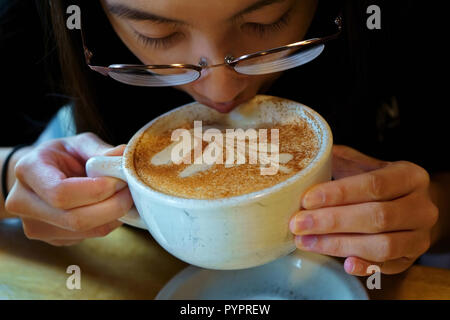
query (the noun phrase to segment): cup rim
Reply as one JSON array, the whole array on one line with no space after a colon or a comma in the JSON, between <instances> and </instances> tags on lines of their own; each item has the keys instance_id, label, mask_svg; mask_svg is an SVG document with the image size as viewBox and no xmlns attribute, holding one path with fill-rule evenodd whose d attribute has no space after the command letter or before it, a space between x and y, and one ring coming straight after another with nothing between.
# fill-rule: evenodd
<instances>
[{"instance_id":1,"label":"cup rim","mask_svg":"<svg viewBox=\"0 0 450 320\"><path fill-rule=\"evenodd\" d=\"M149 122L135 133L126 146L123 157L123 168L129 184L132 179L134 185L151 196L158 201L180 208L214 208L226 206L234 206L256 201L291 185L299 180L316 173L321 168L320 164L326 161L330 155L333 142L333 138L331 129L323 117L313 109L301 103L284 98L266 95L257 95L255 97L280 99L298 105L316 121L321 133L322 143L314 159L304 168L289 178L270 187L255 191L250 193L224 198L208 199L184 198L171 195L156 190L152 188L139 179L134 169L133 156L137 143L142 134L159 119L169 116L182 108L186 108L192 105L203 105L195 101L175 108L157 117Z\"/></svg>"}]
</instances>

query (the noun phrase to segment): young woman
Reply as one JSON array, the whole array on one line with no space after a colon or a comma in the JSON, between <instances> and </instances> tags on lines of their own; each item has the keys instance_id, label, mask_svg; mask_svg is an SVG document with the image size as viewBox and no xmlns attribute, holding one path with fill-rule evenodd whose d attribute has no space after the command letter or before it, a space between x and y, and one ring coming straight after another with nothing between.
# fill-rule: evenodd
<instances>
[{"instance_id":1,"label":"young woman","mask_svg":"<svg viewBox=\"0 0 450 320\"><path fill-rule=\"evenodd\" d=\"M296 236L297 248L345 258L344 268L348 273L365 276L368 265L379 264L382 272L389 274L402 272L433 245L443 241L448 220L449 202L446 192L450 185L447 164L436 157L436 145L431 138L438 134L438 126L423 126L429 119L413 93L420 83L410 75L410 63L417 57L412 55L411 29L402 24L411 7L381 4L384 21L381 30L370 30L366 24L368 3L359 1L277 0L190 0L186 1L166 0L139 1L113 0L96 0L79 3L83 17L82 30L68 30L66 9L75 1L37 1L42 21L52 24L43 32L49 44L57 43L60 70L53 65L55 50L49 50L43 60L50 62L54 79L63 78L66 90L53 92L70 94L73 116L78 134L18 149L3 148L0 157L1 162L6 162L3 178L7 178L5 206L1 205L1 214L21 217L26 237L44 241L54 245L71 245L91 237L104 236L120 225L117 220L132 207L132 200L125 183L112 178L86 178L84 170L85 161L95 155L120 155L132 134L154 117L194 99L220 112L227 112L259 93L281 96L307 104L323 115L331 125L337 143L333 151L333 181L313 187L302 199L302 208L291 218L290 229ZM313 38L327 39L339 31L334 22L339 13L343 19L343 30L337 39L326 41L323 53L313 61L295 68L249 75L231 63L245 55ZM104 68L114 64L157 65L186 64L192 66L185 72L202 72L188 81L151 84L147 74L138 68L112 73ZM19 1L4 1L9 8L3 16L11 18ZM179 74L173 70L159 71L158 75ZM19 72L17 63L10 74ZM8 46L10 52L22 51ZM438 208L442 215L438 221Z\"/></svg>"}]
</instances>

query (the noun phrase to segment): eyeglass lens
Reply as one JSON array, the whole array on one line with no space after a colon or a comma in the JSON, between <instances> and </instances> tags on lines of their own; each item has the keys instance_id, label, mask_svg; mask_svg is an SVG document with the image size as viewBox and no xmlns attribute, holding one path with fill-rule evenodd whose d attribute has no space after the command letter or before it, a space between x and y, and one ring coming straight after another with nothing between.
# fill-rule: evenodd
<instances>
[{"instance_id":1,"label":"eyeglass lens","mask_svg":"<svg viewBox=\"0 0 450 320\"><path fill-rule=\"evenodd\" d=\"M280 72L303 65L311 61L320 55L324 49L324 45L320 44L306 49L300 48L287 48L282 51L270 53L252 58L244 59L233 66L235 71L242 74L251 75L259 75ZM140 86L156 87L181 85L195 81L200 77L200 72L196 70L188 68L164 68L160 69L132 68L121 68L116 65L111 65L109 73L110 77L120 82L131 85Z\"/></svg>"}]
</instances>

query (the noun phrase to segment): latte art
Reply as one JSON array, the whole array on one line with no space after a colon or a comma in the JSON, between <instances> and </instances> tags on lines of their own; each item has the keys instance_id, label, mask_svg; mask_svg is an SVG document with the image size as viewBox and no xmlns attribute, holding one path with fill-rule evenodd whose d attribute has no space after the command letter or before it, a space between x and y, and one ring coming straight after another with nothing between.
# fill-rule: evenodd
<instances>
[{"instance_id":1,"label":"latte art","mask_svg":"<svg viewBox=\"0 0 450 320\"><path fill-rule=\"evenodd\" d=\"M199 172L203 172L210 169L215 164L225 164L224 168L228 168L243 164L248 160L249 163L254 164L260 163L262 165L261 170L262 175L272 175L277 173L279 169L288 174L292 169L280 165L288 162L293 159L293 155L288 153L279 154L279 134L278 129L271 129L271 142L267 144L267 129L260 129L258 134L255 129L248 129L245 131L242 129L235 130L222 128L220 129L209 126L204 128L201 121L194 121L194 129L179 129L172 131L171 140L176 141L165 148L151 158L151 165L164 165L185 163L190 165L178 174L182 178L188 177ZM209 143L203 151L202 148L203 141ZM194 159L191 164L191 153L194 152ZM226 161L223 160L225 154L226 156Z\"/></svg>"},{"instance_id":2,"label":"latte art","mask_svg":"<svg viewBox=\"0 0 450 320\"><path fill-rule=\"evenodd\" d=\"M142 181L155 190L171 195L188 198L207 199L215 199L236 196L253 192L270 187L287 179L306 167L316 155L318 143L316 135L306 121L298 121L294 123L265 126L250 130L226 128L219 123L208 123L195 132L195 123L188 123L175 129L158 134L144 132L137 145L135 152L134 163L136 172Z\"/></svg>"}]
</instances>

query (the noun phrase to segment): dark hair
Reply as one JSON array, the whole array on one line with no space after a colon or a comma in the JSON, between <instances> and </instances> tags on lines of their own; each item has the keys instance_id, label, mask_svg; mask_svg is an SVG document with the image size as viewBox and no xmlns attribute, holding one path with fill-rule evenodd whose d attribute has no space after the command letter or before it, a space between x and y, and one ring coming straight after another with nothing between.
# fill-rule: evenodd
<instances>
[{"instance_id":1,"label":"dark hair","mask_svg":"<svg viewBox=\"0 0 450 320\"><path fill-rule=\"evenodd\" d=\"M38 1L44 5L42 12L50 12L49 16L51 20L47 20L47 26L50 27L58 48L59 58L66 93L74 99L74 107L73 112L77 128L77 132L82 132L91 131L96 133L101 137L106 140L108 139L106 131L100 115L96 106L98 102L98 98L94 91L93 82L85 63L79 32L71 32L66 26L66 10L68 6L78 2L61 0L59 1L51 1L48 3L45 1Z\"/></svg>"}]
</instances>

